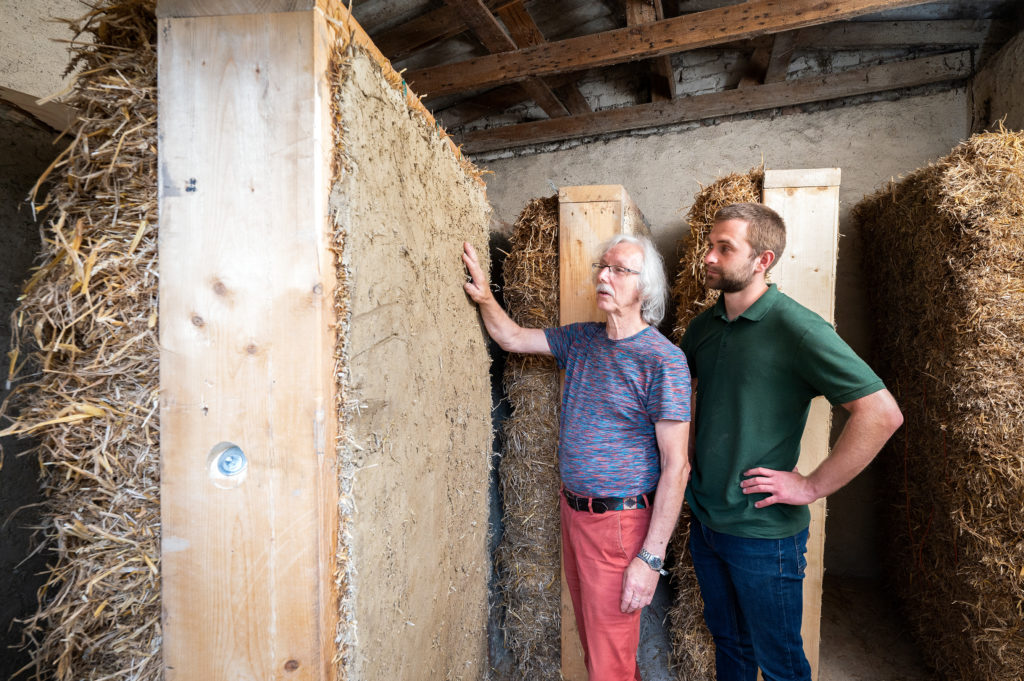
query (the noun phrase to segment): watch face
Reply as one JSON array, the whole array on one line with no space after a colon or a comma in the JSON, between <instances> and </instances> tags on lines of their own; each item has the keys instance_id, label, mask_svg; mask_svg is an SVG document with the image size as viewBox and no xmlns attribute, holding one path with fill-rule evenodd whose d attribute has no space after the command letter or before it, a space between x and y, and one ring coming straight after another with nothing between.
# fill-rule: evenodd
<instances>
[{"instance_id":1,"label":"watch face","mask_svg":"<svg viewBox=\"0 0 1024 681\"><path fill-rule=\"evenodd\" d=\"M646 549L642 549L638 555L643 560L654 570L660 570L663 566L663 559L650 553Z\"/></svg>"}]
</instances>

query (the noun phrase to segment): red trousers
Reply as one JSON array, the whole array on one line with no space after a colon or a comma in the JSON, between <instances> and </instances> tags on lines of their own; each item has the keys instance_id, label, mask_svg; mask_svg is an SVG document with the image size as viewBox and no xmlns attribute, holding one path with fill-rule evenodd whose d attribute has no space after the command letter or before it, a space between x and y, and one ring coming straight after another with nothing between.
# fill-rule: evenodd
<instances>
[{"instance_id":1,"label":"red trousers","mask_svg":"<svg viewBox=\"0 0 1024 681\"><path fill-rule=\"evenodd\" d=\"M641 611L626 615L619 609L624 571L642 547L651 518L651 509L612 511L599 514L571 509L561 494L561 528L564 572L571 596L590 681L637 681L641 679L636 661L639 638Z\"/></svg>"}]
</instances>

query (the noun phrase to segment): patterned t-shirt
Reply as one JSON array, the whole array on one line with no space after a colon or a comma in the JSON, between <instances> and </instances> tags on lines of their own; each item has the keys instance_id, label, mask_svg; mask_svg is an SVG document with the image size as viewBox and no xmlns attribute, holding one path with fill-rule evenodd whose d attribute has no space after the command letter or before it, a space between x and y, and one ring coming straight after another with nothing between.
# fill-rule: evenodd
<instances>
[{"instance_id":1,"label":"patterned t-shirt","mask_svg":"<svg viewBox=\"0 0 1024 681\"><path fill-rule=\"evenodd\" d=\"M690 379L685 357L681 351L652 326L628 338L613 341L607 337L605 324L588 322L547 329L545 333L550 348L560 367L567 372L561 405L559 455L560 470L564 487L577 494L594 497L631 496L655 490L660 474L660 460L654 422L661 420L690 421Z\"/></svg>"}]
</instances>

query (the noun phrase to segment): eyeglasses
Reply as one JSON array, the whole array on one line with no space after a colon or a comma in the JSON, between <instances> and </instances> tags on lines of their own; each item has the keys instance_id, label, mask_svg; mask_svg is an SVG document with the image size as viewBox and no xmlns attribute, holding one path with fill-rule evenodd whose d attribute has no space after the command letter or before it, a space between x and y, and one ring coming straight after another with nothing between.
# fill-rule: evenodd
<instances>
[{"instance_id":1,"label":"eyeglasses","mask_svg":"<svg viewBox=\"0 0 1024 681\"><path fill-rule=\"evenodd\" d=\"M642 272L621 266L597 263L593 263L592 268L595 276L599 275L602 270L606 268L610 269L611 273L616 276L624 276L627 274L634 274L638 275Z\"/></svg>"}]
</instances>

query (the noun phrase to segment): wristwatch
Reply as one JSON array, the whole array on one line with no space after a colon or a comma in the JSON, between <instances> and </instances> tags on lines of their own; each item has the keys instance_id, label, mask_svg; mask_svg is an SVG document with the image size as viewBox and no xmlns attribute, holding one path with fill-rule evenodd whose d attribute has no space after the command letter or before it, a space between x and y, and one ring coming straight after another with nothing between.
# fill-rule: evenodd
<instances>
[{"instance_id":1,"label":"wristwatch","mask_svg":"<svg viewBox=\"0 0 1024 681\"><path fill-rule=\"evenodd\" d=\"M647 564L653 570L658 571L662 576L666 576L670 573L663 569L664 563L663 558L656 556L652 554L644 548L641 549L637 556L639 558Z\"/></svg>"}]
</instances>

